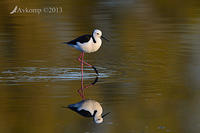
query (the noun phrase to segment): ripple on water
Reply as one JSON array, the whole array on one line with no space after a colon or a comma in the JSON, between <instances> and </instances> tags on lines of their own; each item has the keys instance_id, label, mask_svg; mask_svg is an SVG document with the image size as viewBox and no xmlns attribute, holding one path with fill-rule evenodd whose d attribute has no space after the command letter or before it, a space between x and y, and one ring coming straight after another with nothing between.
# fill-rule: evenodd
<instances>
[{"instance_id":1,"label":"ripple on water","mask_svg":"<svg viewBox=\"0 0 200 133\"><path fill-rule=\"evenodd\" d=\"M30 67L14 67L1 72L0 73L0 82L33 82L50 81L54 82L54 81L73 80L80 80L80 76L81 76L80 72L80 68L54 68L56 67L48 68ZM108 70L105 68L98 67L98 70L102 73L99 73L99 77L104 78L110 77L110 75L114 72L110 70ZM84 71L84 79L90 79L97 75L96 74L91 68L85 68Z\"/></svg>"}]
</instances>

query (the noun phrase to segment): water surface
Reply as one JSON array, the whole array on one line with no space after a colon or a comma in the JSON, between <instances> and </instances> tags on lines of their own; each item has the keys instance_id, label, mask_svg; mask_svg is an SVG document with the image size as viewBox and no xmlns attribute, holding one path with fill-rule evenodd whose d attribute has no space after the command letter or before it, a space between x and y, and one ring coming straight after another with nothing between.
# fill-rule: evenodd
<instances>
[{"instance_id":1,"label":"water surface","mask_svg":"<svg viewBox=\"0 0 200 133\"><path fill-rule=\"evenodd\" d=\"M52 133L76 133L80 132L89 133L99 132L110 133L163 133L167 132L178 133L198 133L200 129L200 119L199 115L200 109L200 92L199 88L200 72L200 40L199 36L200 32L200 2L195 0L185 1L176 0L172 1L146 0L121 0L115 1L109 0L95 1L75 1L71 0L45 1L11 1L2 0L0 4L0 92L0 132L5 133L41 133L45 132ZM84 118L69 110L61 108L63 105L67 105L79 101L80 97L77 92L80 86L80 63L76 60L79 56L80 52L62 43L62 42L71 40L80 35L92 32L94 28L98 28L102 30L104 35L109 38L110 42L104 42L101 48L97 53L86 54L85 60L97 67L100 73L99 80L96 85L85 90L85 94L87 98L94 99L100 102L106 112L111 111L112 113L105 119L103 124L97 125L93 123L91 119ZM56 14L8 14L16 6L23 8L42 8L51 6L62 7L63 12ZM91 83L96 76L94 71L90 67L85 67L84 78L85 85Z\"/></svg>"}]
</instances>

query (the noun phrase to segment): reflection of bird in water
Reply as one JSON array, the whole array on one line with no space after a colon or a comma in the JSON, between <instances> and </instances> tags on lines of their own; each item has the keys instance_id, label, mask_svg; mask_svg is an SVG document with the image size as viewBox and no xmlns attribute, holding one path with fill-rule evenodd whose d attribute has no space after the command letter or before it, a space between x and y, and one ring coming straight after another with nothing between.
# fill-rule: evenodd
<instances>
[{"instance_id":1,"label":"reflection of bird in water","mask_svg":"<svg viewBox=\"0 0 200 133\"><path fill-rule=\"evenodd\" d=\"M107 114L102 115L103 110L99 102L98 102L94 100L83 100L79 102L74 104L71 104L64 108L69 108L74 111L78 113L83 116L88 117L93 117L95 123L102 123L103 121L103 117L104 117L110 113L111 112L105 113Z\"/></svg>"},{"instance_id":2,"label":"reflection of bird in water","mask_svg":"<svg viewBox=\"0 0 200 133\"><path fill-rule=\"evenodd\" d=\"M78 59L81 63L81 70L82 74L81 83L81 89L83 92L83 64L85 64L91 67L95 70L95 71L98 76L98 72L96 68L92 65L88 64L88 63L83 61L84 55L84 53L89 53L96 52L100 47L102 43L101 37L105 39L106 40L107 40L106 38L102 36L102 32L100 30L96 29L95 29L92 34L93 35L89 35L89 34L81 36L73 40L68 42L63 42L81 51L81 53ZM82 98L84 99L83 96Z\"/></svg>"},{"instance_id":3,"label":"reflection of bird in water","mask_svg":"<svg viewBox=\"0 0 200 133\"><path fill-rule=\"evenodd\" d=\"M96 84L97 81L98 83L98 75L93 82L90 84L82 87L84 88L80 89L82 88L78 89L78 90L79 95L83 98L81 99L85 99L85 98L83 90L92 86Z\"/></svg>"}]
</instances>

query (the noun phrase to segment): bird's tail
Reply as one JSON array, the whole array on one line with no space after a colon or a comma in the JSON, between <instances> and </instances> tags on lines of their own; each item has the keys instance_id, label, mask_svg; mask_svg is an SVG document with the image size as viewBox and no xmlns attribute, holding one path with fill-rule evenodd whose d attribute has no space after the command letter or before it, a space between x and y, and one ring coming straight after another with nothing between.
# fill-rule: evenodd
<instances>
[{"instance_id":1,"label":"bird's tail","mask_svg":"<svg viewBox=\"0 0 200 133\"><path fill-rule=\"evenodd\" d=\"M63 42L63 44L68 44L68 42Z\"/></svg>"},{"instance_id":2,"label":"bird's tail","mask_svg":"<svg viewBox=\"0 0 200 133\"><path fill-rule=\"evenodd\" d=\"M76 108L75 105L76 104L71 104L67 106L62 106L62 108L68 108L73 109L71 108Z\"/></svg>"},{"instance_id":3,"label":"bird's tail","mask_svg":"<svg viewBox=\"0 0 200 133\"><path fill-rule=\"evenodd\" d=\"M74 44L70 44L69 42L63 42L63 44L66 44L70 46L74 47Z\"/></svg>"},{"instance_id":4,"label":"bird's tail","mask_svg":"<svg viewBox=\"0 0 200 133\"><path fill-rule=\"evenodd\" d=\"M74 107L72 104L67 106L62 106L62 108L66 108L70 109L74 111L76 111L77 107Z\"/></svg>"},{"instance_id":5,"label":"bird's tail","mask_svg":"<svg viewBox=\"0 0 200 133\"><path fill-rule=\"evenodd\" d=\"M67 106L62 106L62 108L70 108Z\"/></svg>"}]
</instances>

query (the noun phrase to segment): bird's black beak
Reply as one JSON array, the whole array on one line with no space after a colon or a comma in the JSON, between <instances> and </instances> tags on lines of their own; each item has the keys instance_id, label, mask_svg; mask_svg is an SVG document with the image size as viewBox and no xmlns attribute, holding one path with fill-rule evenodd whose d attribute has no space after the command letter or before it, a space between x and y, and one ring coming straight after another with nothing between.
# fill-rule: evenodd
<instances>
[{"instance_id":1,"label":"bird's black beak","mask_svg":"<svg viewBox=\"0 0 200 133\"><path fill-rule=\"evenodd\" d=\"M109 41L108 39L103 36L101 36L104 40Z\"/></svg>"},{"instance_id":2,"label":"bird's black beak","mask_svg":"<svg viewBox=\"0 0 200 133\"><path fill-rule=\"evenodd\" d=\"M106 116L112 112L109 112L103 115L102 114L102 118Z\"/></svg>"}]
</instances>

